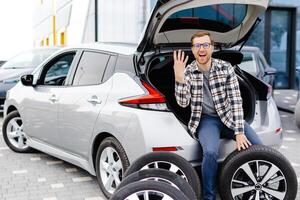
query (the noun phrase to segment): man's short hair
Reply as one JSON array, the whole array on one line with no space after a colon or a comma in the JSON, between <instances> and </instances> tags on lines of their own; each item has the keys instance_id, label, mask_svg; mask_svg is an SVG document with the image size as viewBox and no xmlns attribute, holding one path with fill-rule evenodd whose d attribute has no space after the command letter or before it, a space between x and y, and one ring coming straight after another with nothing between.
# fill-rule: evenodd
<instances>
[{"instance_id":1,"label":"man's short hair","mask_svg":"<svg viewBox=\"0 0 300 200\"><path fill-rule=\"evenodd\" d=\"M214 45L214 40L210 33L206 31L199 31L195 33L194 33L191 38L191 44L193 44L193 40L194 38L206 36L206 35L209 36L210 40L211 40L211 44Z\"/></svg>"}]
</instances>

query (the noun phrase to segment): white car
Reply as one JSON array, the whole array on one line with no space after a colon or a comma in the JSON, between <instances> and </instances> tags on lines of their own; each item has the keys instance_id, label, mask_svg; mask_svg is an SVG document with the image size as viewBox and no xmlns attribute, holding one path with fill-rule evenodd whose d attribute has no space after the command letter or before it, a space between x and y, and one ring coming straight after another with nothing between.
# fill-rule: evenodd
<instances>
[{"instance_id":1,"label":"white car","mask_svg":"<svg viewBox=\"0 0 300 200\"><path fill-rule=\"evenodd\" d=\"M33 75L23 76L18 84L7 93L4 111L3 136L8 146L16 152L28 152L34 148L52 155L78 166L97 176L99 184L104 194L108 197L113 193L120 182L123 174L130 164L139 157L149 152L156 151L172 151L189 161L194 167L201 164L201 149L198 142L189 135L186 126L190 116L190 107L182 108L177 105L174 95L173 50L182 49L192 57L190 39L191 35L198 30L207 30L212 34L215 40L215 56L229 61L234 65L238 64L240 53L231 51L230 54L222 49L229 48L246 40L259 15L267 8L268 0L253 1L241 0L236 4L237 0L212 0L208 1L196 0L175 0L171 1L158 1L154 9L139 45L109 44L92 44L63 49L53 55L37 69ZM236 72L238 76L242 95L245 119L254 128L265 145L277 146L282 142L282 128L277 108L272 97L270 88L263 82L236 67ZM220 161L224 160L235 148L235 141L222 139L220 151Z\"/></svg>"}]
</instances>

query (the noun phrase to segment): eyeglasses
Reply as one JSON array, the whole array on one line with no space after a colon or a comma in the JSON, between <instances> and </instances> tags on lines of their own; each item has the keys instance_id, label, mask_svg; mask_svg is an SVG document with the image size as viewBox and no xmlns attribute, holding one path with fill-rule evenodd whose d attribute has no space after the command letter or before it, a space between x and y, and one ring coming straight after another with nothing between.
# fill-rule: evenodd
<instances>
[{"instance_id":1,"label":"eyeglasses","mask_svg":"<svg viewBox=\"0 0 300 200\"><path fill-rule=\"evenodd\" d=\"M204 44L198 43L196 43L191 46L197 49L200 49L201 47L201 45L204 49L208 49L209 48L211 44L209 43L202 43Z\"/></svg>"}]
</instances>

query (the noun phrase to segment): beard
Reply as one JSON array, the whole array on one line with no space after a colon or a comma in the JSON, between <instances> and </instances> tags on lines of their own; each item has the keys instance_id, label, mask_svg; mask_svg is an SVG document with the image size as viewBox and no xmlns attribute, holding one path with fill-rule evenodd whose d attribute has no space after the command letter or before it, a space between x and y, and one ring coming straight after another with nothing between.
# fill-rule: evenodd
<instances>
[{"instance_id":1,"label":"beard","mask_svg":"<svg viewBox=\"0 0 300 200\"><path fill-rule=\"evenodd\" d=\"M210 61L210 57L208 55L204 56L199 56L198 54L197 58L197 62L202 65L207 65Z\"/></svg>"}]
</instances>

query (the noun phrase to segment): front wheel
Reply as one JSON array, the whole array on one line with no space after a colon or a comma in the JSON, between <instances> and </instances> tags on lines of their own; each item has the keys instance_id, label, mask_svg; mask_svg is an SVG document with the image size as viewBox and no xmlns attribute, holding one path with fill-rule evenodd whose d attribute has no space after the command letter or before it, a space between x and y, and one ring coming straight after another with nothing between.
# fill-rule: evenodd
<instances>
[{"instance_id":1,"label":"front wheel","mask_svg":"<svg viewBox=\"0 0 300 200\"><path fill-rule=\"evenodd\" d=\"M113 194L120 183L122 179L123 175L125 171L129 166L129 162L125 151L119 141L112 137L108 137L102 141L98 149L96 157L96 173L98 182L101 189L104 195L109 199L112 194Z\"/></svg>"},{"instance_id":2,"label":"front wheel","mask_svg":"<svg viewBox=\"0 0 300 200\"><path fill-rule=\"evenodd\" d=\"M34 151L31 147L28 146L27 141L27 136L23 129L23 124L22 120L18 111L12 111L12 112L8 114L4 120L2 128L3 136L5 142L11 150L12 150L19 153L30 153Z\"/></svg>"}]
</instances>

